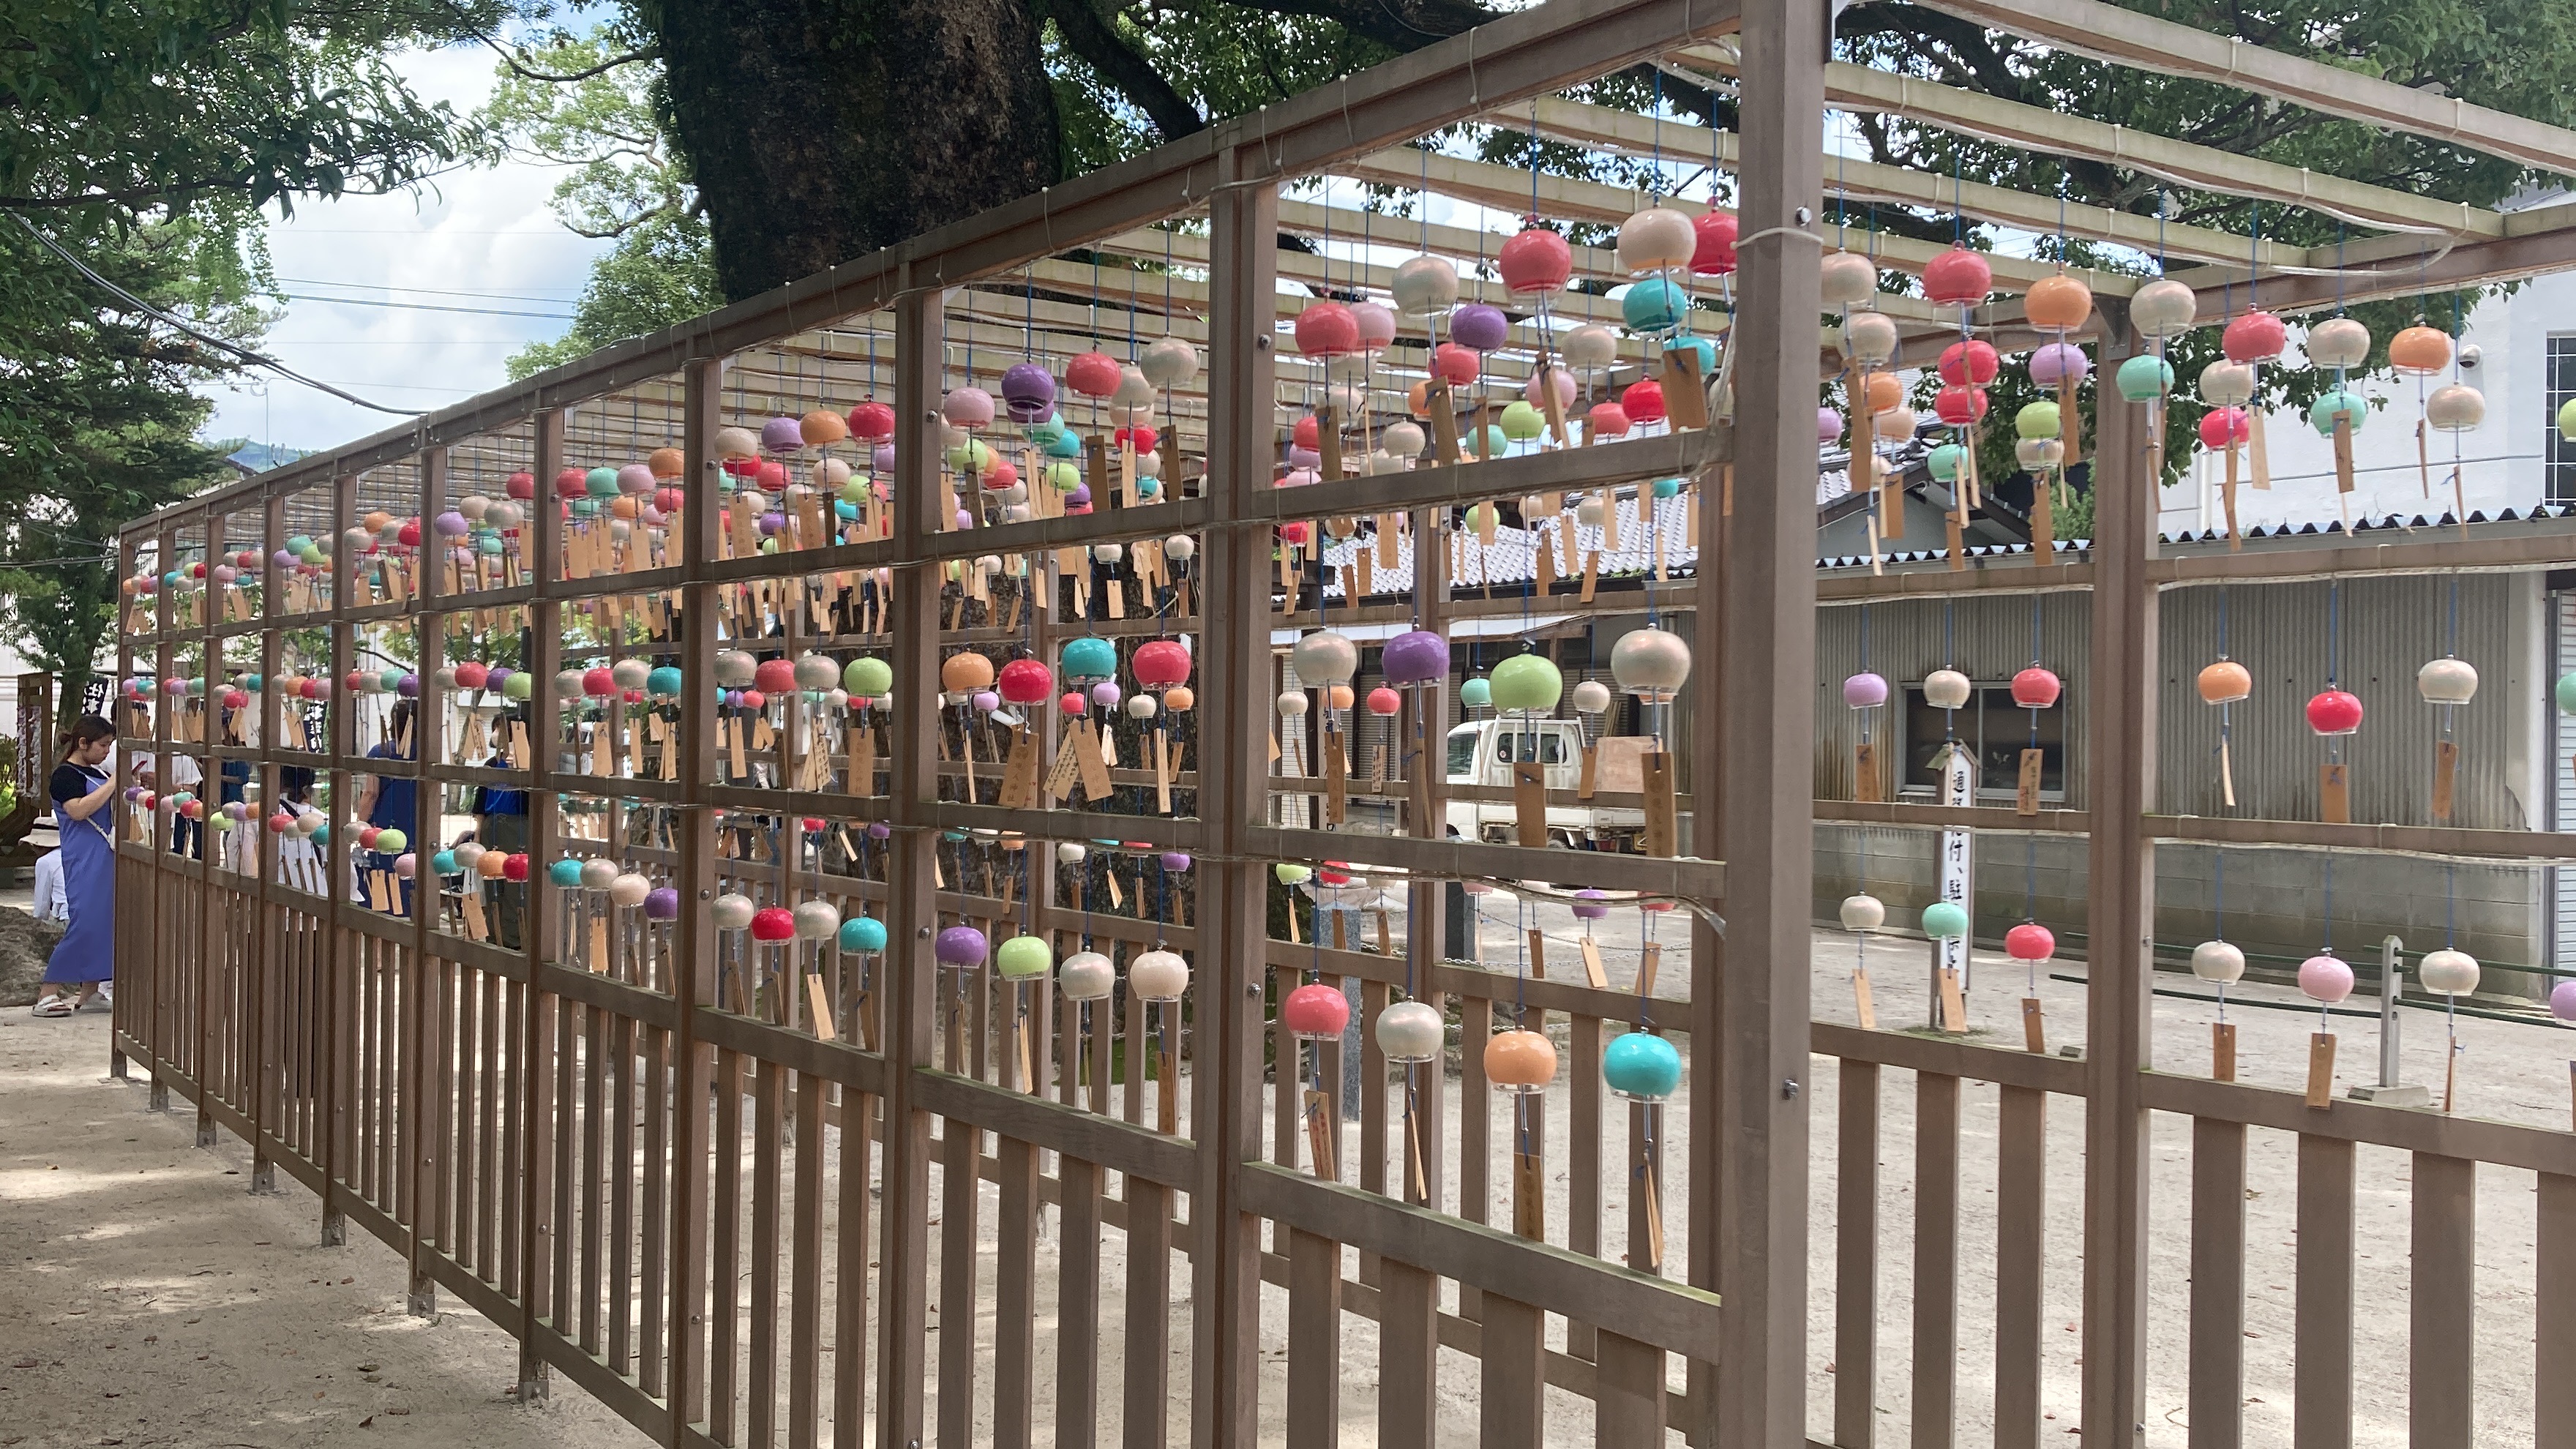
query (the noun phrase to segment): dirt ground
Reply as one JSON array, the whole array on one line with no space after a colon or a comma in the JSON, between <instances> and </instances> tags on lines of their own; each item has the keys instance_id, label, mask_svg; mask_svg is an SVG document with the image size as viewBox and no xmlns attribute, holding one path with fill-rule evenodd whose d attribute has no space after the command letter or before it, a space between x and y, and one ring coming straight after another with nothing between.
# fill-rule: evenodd
<instances>
[{"instance_id":1,"label":"dirt ground","mask_svg":"<svg viewBox=\"0 0 2576 1449\"><path fill-rule=\"evenodd\" d=\"M120 1444L262 1449L340 1442L605 1449L646 1440L558 1378L554 1399L528 1411L509 1398L514 1350L497 1328L455 1306L433 1323L407 1317L393 1254L354 1229L348 1248L317 1247L317 1204L302 1189L249 1197L247 1149L227 1135L211 1153L193 1149L190 1112L146 1113L144 1085L106 1082L106 1016L42 1023L0 1010L0 1446ZM1991 1442L1993 1273L2000 1252L2038 1250L2046 1265L2045 1428L2072 1432L2078 1401L2083 1155L2080 1104L2051 1103L2045 1243L1996 1242L1996 1090L1971 1084L1963 1096L1957 1383L1959 1443ZM2478 1444L2529 1446L2536 1221L2532 1175L2487 1168L2479 1177ZM2366 1148L2360 1159L2356 1445L2404 1444L2410 1159ZM2289 1440L2296 1185L2294 1137L2257 1130L2248 1145L2247 1441ZM2190 1124L2159 1115L2152 1128L2149 1396L2145 1445L2185 1444ZM1892 1070L1882 1080L1879 1442L1908 1438L1914 1217L1913 1082ZM2568 1121L2567 1037L2547 1025L2462 1019L2461 1111L2560 1129ZM1814 1060L1809 1431L1830 1434L1833 1364L1836 1073L1830 1058ZM2315 1015L2255 1006L2295 999L2284 987L2239 990L2241 1075L2267 1085L2296 1087ZM1920 1021L1926 1010L1923 943L1877 939L1867 947L1881 1025ZM1101 1252L1101 1437L1117 1435L1124 1237L1108 1233ZM1376 1331L1354 1316L1343 1330L1343 1443L1374 1445ZM2022 972L1981 954L1968 1004L1971 1026L1989 1040L2018 1044ZM2159 997L2155 1052L2167 1071L2206 1071L2209 1001ZM1042 1418L1054 1376L1059 1221L1050 1208L1038 1226L1037 1380ZM998 1202L988 1182L980 1218L978 1430L989 1428ZM1263 1301L1263 1445L1284 1442L1286 1296L1272 1288ZM1476 1361L1442 1352L1443 1449L1475 1442ZM2052 1048L2082 1043L2085 998L2079 962L2038 981ZM1816 1015L1849 1021L1853 937L1816 933ZM2439 1012L2406 1011L2401 1077L2438 1084L2444 1041ZM1172 1270L1173 1427L1186 1436L1190 1283L1185 1259ZM2340 1018L2342 1087L2376 1072L2377 1021ZM1483 901L1488 964L1510 970L1516 905L1500 891ZM1621 911L1599 928L1613 985L1633 981L1635 916ZM1548 1442L1591 1444L1590 1404L1550 1391ZM1664 1203L1678 1272L1689 1185L1673 1172ZM1624 1252L1623 1181L1605 1183L1607 1255ZM1561 1154L1552 1154L1550 1228L1560 1238L1570 1194ZM1686 1107L1671 1104L1662 1130L1676 1147L1689 1133ZM1499 1105L1492 1181L1509 1182Z\"/></svg>"},{"instance_id":2,"label":"dirt ground","mask_svg":"<svg viewBox=\"0 0 2576 1449\"><path fill-rule=\"evenodd\" d=\"M516 1348L496 1326L445 1298L435 1321L405 1314L403 1265L389 1249L352 1228L348 1247L320 1247L318 1199L280 1174L279 1194L249 1195L249 1149L227 1133L210 1152L193 1148L193 1110L149 1114L143 1079L118 1084L107 1079L108 1018L103 1011L47 1022L0 1010L0 1446L187 1446L191 1449L296 1449L327 1444L436 1449L625 1449L650 1442L585 1395L560 1383L552 1399L524 1408L511 1396Z\"/></svg>"}]
</instances>

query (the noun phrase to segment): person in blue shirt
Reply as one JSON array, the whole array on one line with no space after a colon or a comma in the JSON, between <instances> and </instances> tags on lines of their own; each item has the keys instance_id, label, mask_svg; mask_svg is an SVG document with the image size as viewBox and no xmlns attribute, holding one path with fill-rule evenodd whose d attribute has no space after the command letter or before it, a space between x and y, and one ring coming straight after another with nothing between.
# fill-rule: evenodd
<instances>
[{"instance_id":1,"label":"person in blue shirt","mask_svg":"<svg viewBox=\"0 0 2576 1449\"><path fill-rule=\"evenodd\" d=\"M418 841L417 779L370 775L365 777L357 803L358 816L366 825L402 831L408 843ZM390 713L385 738L367 752L368 759L409 760L416 758L416 743L412 733L416 707L411 699L397 699ZM370 852L372 857L360 869L392 871L396 853ZM400 914L410 914L410 881L398 881Z\"/></svg>"}]
</instances>

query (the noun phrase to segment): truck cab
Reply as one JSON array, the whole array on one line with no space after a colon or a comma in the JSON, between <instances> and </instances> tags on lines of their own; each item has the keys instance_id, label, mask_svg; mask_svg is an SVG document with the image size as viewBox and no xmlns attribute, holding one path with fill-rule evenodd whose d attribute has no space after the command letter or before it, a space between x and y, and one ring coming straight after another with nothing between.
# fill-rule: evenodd
<instances>
[{"instance_id":1,"label":"truck cab","mask_svg":"<svg viewBox=\"0 0 2576 1449\"><path fill-rule=\"evenodd\" d=\"M1516 763L1542 764L1550 797L1547 815L1550 844L1570 848L1621 848L1644 828L1642 809L1601 809L1575 795L1581 783L1584 742L1581 724L1572 720L1502 716L1459 724L1447 735L1444 777L1450 786L1479 786L1502 792L1498 799L1450 799L1446 816L1451 833L1469 839L1512 841L1518 819L1509 795ZM1596 788L1614 791L1619 774L1633 775L1633 770L1602 772L1614 757L1626 765L1651 741L1626 737L1600 740L1601 762L1596 768Z\"/></svg>"}]
</instances>

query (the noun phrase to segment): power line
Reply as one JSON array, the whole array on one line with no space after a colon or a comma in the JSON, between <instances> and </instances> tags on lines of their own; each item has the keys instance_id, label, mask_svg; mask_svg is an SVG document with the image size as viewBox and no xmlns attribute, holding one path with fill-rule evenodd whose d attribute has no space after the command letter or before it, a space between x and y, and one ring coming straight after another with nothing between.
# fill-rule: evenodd
<instances>
[{"instance_id":1,"label":"power line","mask_svg":"<svg viewBox=\"0 0 2576 1449\"><path fill-rule=\"evenodd\" d=\"M305 377L268 357L211 334L136 297L99 274L18 213L9 215L33 238L92 283L138 313L168 325L190 338L292 381L311 386L359 406L380 412L409 417L419 416L419 411L384 406Z\"/></svg>"},{"instance_id":2,"label":"power line","mask_svg":"<svg viewBox=\"0 0 2576 1449\"><path fill-rule=\"evenodd\" d=\"M321 296L309 294L282 293L290 300L349 306L493 316L504 316L574 321L574 314L466 307L452 305L413 303L387 300Z\"/></svg>"},{"instance_id":3,"label":"power line","mask_svg":"<svg viewBox=\"0 0 2576 1449\"><path fill-rule=\"evenodd\" d=\"M408 287L371 283L287 277L278 277L277 281L290 285L316 285L424 295L562 303L577 301L577 296L497 293L478 291Z\"/></svg>"}]
</instances>

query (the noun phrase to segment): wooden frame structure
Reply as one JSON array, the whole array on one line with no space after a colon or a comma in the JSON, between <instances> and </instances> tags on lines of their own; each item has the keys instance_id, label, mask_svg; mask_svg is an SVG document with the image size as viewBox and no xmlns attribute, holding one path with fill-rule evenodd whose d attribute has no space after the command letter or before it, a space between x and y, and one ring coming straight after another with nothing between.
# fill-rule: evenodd
<instances>
[{"instance_id":1,"label":"wooden frame structure","mask_svg":"<svg viewBox=\"0 0 2576 1449\"><path fill-rule=\"evenodd\" d=\"M425 1308L440 1286L522 1344L521 1392L560 1371L666 1445L1094 1443L1118 1403L1120 1443L1252 1444L1263 1429L1265 1310L1285 1308L1283 1414L1291 1446L1337 1442L1346 1324L1374 1320L1379 1442L1429 1445L1449 1352L1477 1361L1479 1443L1540 1443L1553 1399L1587 1400L1597 1442L1878 1444L1879 1115L1883 1072L1910 1071L1917 1095L1913 1443L1951 1442L1956 1379L1961 1083L1998 1084L2003 1188L1995 1324L1995 1443L2040 1439L2047 1098L2080 1103L2085 1156L2080 1427L2089 1443L2136 1443L2146 1412L2149 1113L2192 1118L2191 1445L2242 1443L2248 1128L2298 1133L2298 1444L2347 1442L2354 1394L2352 1240L2357 1144L2415 1154L2413 1398L2417 1444L2471 1438L2473 1204L2478 1163L2538 1173L2544 1365L2576 1346L2576 1138L2157 1070L2148 1039L2153 851L2158 838L2559 859L2564 839L2399 823L2180 821L2151 814L2159 588L2325 572L2540 567L2576 557L2556 531L2430 537L2393 547L2157 558L2145 406L2098 408L2098 532L2086 561L1830 578L1819 583L1806 481L1815 463L1821 116L1830 105L1924 116L2334 212L2387 229L2351 257L2410 264L2341 285L2345 297L2451 287L2576 264L2568 208L2501 217L2132 137L1826 61L1829 7L1807 0L1562 0L670 331L142 520L124 533L128 572L267 554L374 511L432 519L453 506L460 474L526 470L541 488L577 455L624 459L675 440L685 501L660 553L584 554L595 532L538 498L499 581L431 567L381 601L379 560L342 548L302 595L182 613L176 589L128 618L121 671L164 681L304 667L334 700L322 748L289 739L305 710L270 689L253 738L209 744L173 734L182 711L154 710L145 749L240 765L279 800L283 770L324 771L336 783L317 893L280 870L285 844L261 831L253 871L172 855L169 812L134 812L122 847L118 1060L323 1196L327 1238L350 1219L405 1254ZM1609 149L1634 149L1636 120L1551 99L1567 86L1655 60L1738 78L1741 136L1701 141L1741 180L1732 425L1271 488L1283 402L1314 388L1283 376L1281 281L1336 281L1280 249L1282 226L1348 232L1350 212L1282 196L1300 178L1406 179L1384 149L1462 121L1515 122ZM1663 587L1662 608L1713 611L1696 677L1724 681L1681 745L1699 796L1700 857L1569 854L1443 838L1448 790L1426 758L1407 771L1404 832L1390 836L1272 824L1272 630L1315 623L1453 622L1528 604L1463 597L1447 546L1414 548L1411 603L1306 607L1280 582L1281 526L1396 516L1417 543L1445 537L1457 506L1686 477L1707 568ZM2095 597L2091 760L2083 808L2035 822L2005 810L1813 801L1808 780L1819 602L1985 590L2090 589ZM2091 838L2087 1050L2081 1060L1813 1022L1811 823L1820 818L2085 833ZM1189 813L1134 809L1115 816L1120 845L1196 856L1194 920L1086 910L1039 846L1108 829L1099 813L1003 804L949 757L942 656L1015 641L1047 659L1075 622L1132 641L1170 627L1194 632L1200 693ZM1112 294L1127 317L1205 340L1204 392L1173 397L1168 500L958 529L949 518L937 404L1024 333L1083 329L1072 248L1165 261ZM1442 881L1544 878L1680 903L1689 922L1686 998L1664 1029L1698 1045L1678 1168L1689 1206L1673 1253L1662 1251L1656 1119L1631 1107L1624 1262L1606 1256L1604 1023L1636 1017L1634 997L1564 979L1525 980L1448 961L1435 922ZM714 680L720 648L890 655L887 779L850 762L850 784L787 786L810 726L780 731L779 776L747 775L714 709L679 710L657 778L584 767L556 677L604 599L671 601L633 648ZM526 793L529 849L643 868L678 888L677 921L654 929L533 881L514 943L458 931L425 884L408 915L345 900L357 775ZM864 317L867 379L893 401L891 516L882 535L760 551L719 497L719 429L769 399L857 387L854 353L833 339ZM2567 134L2075 0L1937 8L2128 62L2221 77L2268 96L2554 166ZM1354 978L1372 1016L1396 986L1446 1004L1468 1047L1453 1148L1444 1072L1409 1076L1414 1104L1366 1046L1356 1183L1329 1128L1309 1139L1297 1070L1265 1002L1302 973ZM371 757L340 687L374 630L417 635L415 672L435 705L447 641L475 624L523 637L537 745L507 768L463 760L423 710L416 761ZM1178 1011L1129 998L1097 1014L982 969L935 966L930 942L959 921L1193 956L1186 1102L1139 1055L1178 1028ZM1537 1186L1543 1128L1495 1134L1476 1047L1501 1013L1563 1013L1572 1061L1542 1106L1565 1104L1572 1219L1559 1230ZM750 992L754 948L718 931L718 888L780 903L825 896L882 920L891 944L875 967L815 952L817 1018L793 990ZM1277 938L1271 864L1329 859L1400 874L1410 923L1403 957ZM1831 1426L1810 1428L1810 1063L1836 1058L1835 1360ZM1159 623L1094 619L1081 550L1187 534L1199 542L1188 584L1134 582ZM2339 295L2314 256L2253 250L2271 305L2294 310ZM1035 561L1012 614L962 617L967 574L987 554ZM1949 201L2002 222L2029 222L2034 199L1870 173L1893 200ZM1413 152L1433 189L1520 202L1520 175ZM791 821L885 828L883 848L808 866ZM2576 1380L2544 1368L2533 1407L2537 1442L2576 1444ZM2117 278L2096 279L2103 370L2136 351ZM1541 206L1573 220L1617 220L1621 192L1548 187ZM1108 1229L1118 1230L1120 1383L1103 1381ZM1035 1241L1043 1204L1060 1213L1056 1279L1042 1283ZM2181 275L2214 296L2245 269L2211 258ZM734 853L746 821L789 843L764 861ZM1037 1313L1050 1296L1060 1335L1041 1385ZM992 1256L995 1333L978 1341L983 1256ZM1999 300L1979 324L2009 348L2018 304ZM1890 297L1912 342L1945 323ZM1176 1271L1188 1272L1186 1342L1172 1344ZM995 1182L996 1245L979 1246L984 1180ZM1028 842L1000 884L988 865L1008 835ZM612 802L602 832L575 831L573 811ZM1342 285L1383 288L1362 254Z\"/></svg>"}]
</instances>

